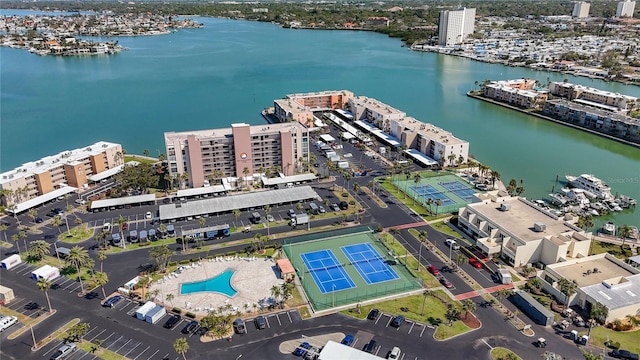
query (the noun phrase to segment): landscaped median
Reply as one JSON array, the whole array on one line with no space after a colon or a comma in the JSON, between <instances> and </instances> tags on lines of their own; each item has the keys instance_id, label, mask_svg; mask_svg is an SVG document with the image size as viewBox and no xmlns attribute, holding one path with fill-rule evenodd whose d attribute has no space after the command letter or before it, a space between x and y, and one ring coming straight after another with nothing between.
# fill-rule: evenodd
<instances>
[{"instance_id":1,"label":"landscaped median","mask_svg":"<svg viewBox=\"0 0 640 360\"><path fill-rule=\"evenodd\" d=\"M52 313L46 312L36 318L32 318L24 315L18 312L12 310L4 306L0 306L0 314L7 316L15 316L23 326L19 329L10 334L7 338L8 340L12 340L16 338L25 332L31 327L36 325L50 317L51 315L55 314L55 309Z\"/></svg>"},{"instance_id":2,"label":"landscaped median","mask_svg":"<svg viewBox=\"0 0 640 360\"><path fill-rule=\"evenodd\" d=\"M507 360L505 359L514 360L522 360L522 358L510 350L502 347L496 347L490 350L491 358L493 360Z\"/></svg>"},{"instance_id":3,"label":"landscaped median","mask_svg":"<svg viewBox=\"0 0 640 360\"><path fill-rule=\"evenodd\" d=\"M434 335L435 340L445 340L450 338L473 330L480 327L480 323L476 317L471 313L466 314L462 309L462 305L458 302L450 298L441 290L430 291L426 289L423 294L404 297L369 305L362 306L359 314L355 309L343 310L342 313L361 319L365 319L370 310L375 308L385 313L394 315L402 315L409 319L433 326L437 328ZM454 308L458 311L458 320L453 320L450 324L447 318L449 311L448 305Z\"/></svg>"}]
</instances>

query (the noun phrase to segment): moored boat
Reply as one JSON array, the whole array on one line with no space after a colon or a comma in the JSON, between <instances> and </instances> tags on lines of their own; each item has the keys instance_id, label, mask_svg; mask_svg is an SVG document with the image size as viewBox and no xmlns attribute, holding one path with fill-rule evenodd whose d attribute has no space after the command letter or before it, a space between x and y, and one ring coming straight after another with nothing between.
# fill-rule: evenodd
<instances>
[{"instance_id":1,"label":"moored boat","mask_svg":"<svg viewBox=\"0 0 640 360\"><path fill-rule=\"evenodd\" d=\"M593 194L597 197L601 199L613 199L610 186L606 184L600 179L590 174L582 174L576 177L577 176L567 175L565 176L570 185L576 188L585 190L587 192Z\"/></svg>"},{"instance_id":2,"label":"moored boat","mask_svg":"<svg viewBox=\"0 0 640 360\"><path fill-rule=\"evenodd\" d=\"M610 235L615 235L616 231L616 226L613 222L609 221L602 226L602 229L603 233Z\"/></svg>"}]
</instances>

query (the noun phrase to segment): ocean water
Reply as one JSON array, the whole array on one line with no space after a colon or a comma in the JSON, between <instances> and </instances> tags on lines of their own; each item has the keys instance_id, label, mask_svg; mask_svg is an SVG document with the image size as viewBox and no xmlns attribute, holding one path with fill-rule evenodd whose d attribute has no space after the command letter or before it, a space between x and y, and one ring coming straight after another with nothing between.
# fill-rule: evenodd
<instances>
[{"instance_id":1,"label":"ocean water","mask_svg":"<svg viewBox=\"0 0 640 360\"><path fill-rule=\"evenodd\" d=\"M591 173L610 183L614 191L640 199L640 150L467 97L464 93L486 79L534 78L542 82L564 80L640 97L640 87L492 64L436 54L410 52L398 40L369 32L292 30L265 23L207 18L196 18L206 26L201 29L186 29L162 36L111 38L129 49L113 56L83 57L41 57L19 49L0 48L2 63L0 70L0 169L4 171L40 157L103 140L121 143L129 153L141 153L147 148L152 156L164 152L163 132L224 127L240 122L255 124L264 123L260 111L288 93L348 89L357 94L376 98L420 120L437 125L470 142L470 154L499 171L505 183L512 178L523 181L527 198L541 198L551 191L557 176L563 181L565 174ZM640 226L640 211L616 214L616 223Z\"/></svg>"}]
</instances>

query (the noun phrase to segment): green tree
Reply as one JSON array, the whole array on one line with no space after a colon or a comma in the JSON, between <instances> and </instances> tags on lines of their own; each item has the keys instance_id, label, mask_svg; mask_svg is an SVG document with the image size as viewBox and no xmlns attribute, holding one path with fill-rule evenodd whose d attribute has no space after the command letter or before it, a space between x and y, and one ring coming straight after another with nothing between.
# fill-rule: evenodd
<instances>
[{"instance_id":1,"label":"green tree","mask_svg":"<svg viewBox=\"0 0 640 360\"><path fill-rule=\"evenodd\" d=\"M454 321L459 319L460 314L460 310L456 307L451 304L448 304L446 314L445 312L445 317L449 322L449 326L452 326L453 322Z\"/></svg>"},{"instance_id":2,"label":"green tree","mask_svg":"<svg viewBox=\"0 0 640 360\"><path fill-rule=\"evenodd\" d=\"M96 272L94 276L94 280L96 285L101 287L101 289L103 293L103 298L107 299L106 298L106 294L104 288L104 287L109 281L108 275L104 272Z\"/></svg>"},{"instance_id":3,"label":"green tree","mask_svg":"<svg viewBox=\"0 0 640 360\"><path fill-rule=\"evenodd\" d=\"M146 276L143 276L139 278L138 282L135 286L142 291L142 298L147 300L147 296L146 291L147 290L149 286L151 281L150 277Z\"/></svg>"},{"instance_id":4,"label":"green tree","mask_svg":"<svg viewBox=\"0 0 640 360\"><path fill-rule=\"evenodd\" d=\"M19 242L20 238L18 234L12 234L11 236L12 242L13 240L16 244L18 251L19 255L21 252L19 245Z\"/></svg>"},{"instance_id":5,"label":"green tree","mask_svg":"<svg viewBox=\"0 0 640 360\"><path fill-rule=\"evenodd\" d=\"M28 216L33 220L31 221L35 223L35 220L37 216L37 210L33 208L28 211Z\"/></svg>"},{"instance_id":6,"label":"green tree","mask_svg":"<svg viewBox=\"0 0 640 360\"><path fill-rule=\"evenodd\" d=\"M172 302L174 298L174 294L172 293L168 293L166 296L166 300L170 302L170 303L173 308L173 304Z\"/></svg>"},{"instance_id":7,"label":"green tree","mask_svg":"<svg viewBox=\"0 0 640 360\"><path fill-rule=\"evenodd\" d=\"M496 291L495 295L498 299L500 301L504 300L507 297L511 295L511 290L509 289L501 289L497 291Z\"/></svg>"},{"instance_id":8,"label":"green tree","mask_svg":"<svg viewBox=\"0 0 640 360\"><path fill-rule=\"evenodd\" d=\"M173 254L173 251L169 249L167 245L162 246L154 247L149 251L150 258L160 273L164 273L168 264L170 258Z\"/></svg>"},{"instance_id":9,"label":"green tree","mask_svg":"<svg viewBox=\"0 0 640 360\"><path fill-rule=\"evenodd\" d=\"M604 355L602 354L595 354L590 351L582 350L581 351L583 356L585 360L600 360L604 359Z\"/></svg>"},{"instance_id":10,"label":"green tree","mask_svg":"<svg viewBox=\"0 0 640 360\"><path fill-rule=\"evenodd\" d=\"M427 297L431 295L431 291L429 290L424 290L422 294L423 296L423 301L422 305L421 316L425 315L424 314L424 310Z\"/></svg>"},{"instance_id":11,"label":"green tree","mask_svg":"<svg viewBox=\"0 0 640 360\"><path fill-rule=\"evenodd\" d=\"M235 209L232 212L234 217L235 217L237 223L238 220L241 215L241 213L240 209Z\"/></svg>"},{"instance_id":12,"label":"green tree","mask_svg":"<svg viewBox=\"0 0 640 360\"><path fill-rule=\"evenodd\" d=\"M62 230L60 228L60 227L63 223L62 218L58 215L57 215L53 217L51 223L52 226L58 228L60 235L62 232Z\"/></svg>"},{"instance_id":13,"label":"green tree","mask_svg":"<svg viewBox=\"0 0 640 360\"><path fill-rule=\"evenodd\" d=\"M84 292L84 285L82 281L81 270L80 272L81 267L86 266L89 262L90 259L87 250L82 248L79 246L75 246L71 248L68 256L65 260L66 263L71 266L74 266L76 269L78 277L81 287L81 292Z\"/></svg>"},{"instance_id":14,"label":"green tree","mask_svg":"<svg viewBox=\"0 0 640 360\"><path fill-rule=\"evenodd\" d=\"M275 302L275 303L279 303L279 300L281 296L281 287L277 285L273 285L270 290L271 296Z\"/></svg>"},{"instance_id":15,"label":"green tree","mask_svg":"<svg viewBox=\"0 0 640 360\"><path fill-rule=\"evenodd\" d=\"M608 316L608 308L601 303L600 302L596 302L592 304L590 312L590 317L595 320L602 324L603 324Z\"/></svg>"},{"instance_id":16,"label":"green tree","mask_svg":"<svg viewBox=\"0 0 640 360\"><path fill-rule=\"evenodd\" d=\"M101 250L99 252L98 250L97 258L100 262L100 272L103 272L103 261L107 259L107 255L105 251Z\"/></svg>"},{"instance_id":17,"label":"green tree","mask_svg":"<svg viewBox=\"0 0 640 360\"><path fill-rule=\"evenodd\" d=\"M43 278L39 278L37 282L37 285L39 290L44 292L47 301L49 312L52 312L52 309L49 296L48 295L48 291L51 287L52 283L47 279Z\"/></svg>"},{"instance_id":18,"label":"green tree","mask_svg":"<svg viewBox=\"0 0 640 360\"><path fill-rule=\"evenodd\" d=\"M67 332L67 339L71 341L78 341L87 334L88 330L89 332L90 324L88 323L83 322L73 325Z\"/></svg>"},{"instance_id":19,"label":"green tree","mask_svg":"<svg viewBox=\"0 0 640 360\"><path fill-rule=\"evenodd\" d=\"M29 256L33 258L38 260L42 260L45 255L50 255L50 247L51 245L47 242L43 240L35 240L30 243L28 253L29 251Z\"/></svg>"},{"instance_id":20,"label":"green tree","mask_svg":"<svg viewBox=\"0 0 640 360\"><path fill-rule=\"evenodd\" d=\"M591 215L588 215L584 216L580 216L576 222L576 226L584 230L586 230L593 227L594 225L593 219Z\"/></svg>"},{"instance_id":21,"label":"green tree","mask_svg":"<svg viewBox=\"0 0 640 360\"><path fill-rule=\"evenodd\" d=\"M466 299L462 301L462 308L465 312L465 320L467 317L469 312L470 313L474 313L477 308L476 304L473 300L469 299Z\"/></svg>"},{"instance_id":22,"label":"green tree","mask_svg":"<svg viewBox=\"0 0 640 360\"><path fill-rule=\"evenodd\" d=\"M573 280L569 280L565 278L562 278L558 280L558 287L561 292L565 295L565 309L568 307L569 303L569 298L576 293L577 289L577 283Z\"/></svg>"}]
</instances>

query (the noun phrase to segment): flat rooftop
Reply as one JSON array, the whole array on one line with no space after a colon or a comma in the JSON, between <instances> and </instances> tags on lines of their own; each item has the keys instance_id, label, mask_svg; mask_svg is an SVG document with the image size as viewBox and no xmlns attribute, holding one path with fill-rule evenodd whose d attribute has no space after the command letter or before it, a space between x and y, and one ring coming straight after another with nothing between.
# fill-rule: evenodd
<instances>
[{"instance_id":1,"label":"flat rooftop","mask_svg":"<svg viewBox=\"0 0 640 360\"><path fill-rule=\"evenodd\" d=\"M406 117L400 120L394 120L405 127L405 132L407 128L417 132L425 137L433 140L440 143L453 144L463 144L468 142L455 137L449 132L441 128L429 123L425 123L416 119L412 117Z\"/></svg>"},{"instance_id":2,"label":"flat rooftop","mask_svg":"<svg viewBox=\"0 0 640 360\"><path fill-rule=\"evenodd\" d=\"M562 219L556 220L543 212L534 205L530 205L516 198L505 200L505 203L512 205L509 211L500 211L500 203L492 202L487 204L481 203L477 203L468 205L476 213L480 214L480 216L499 226L523 241L534 241L550 235L556 235L570 231L576 231L571 227L565 225ZM545 232L534 232L534 224L538 222L547 226Z\"/></svg>"},{"instance_id":3,"label":"flat rooftop","mask_svg":"<svg viewBox=\"0 0 640 360\"><path fill-rule=\"evenodd\" d=\"M199 140L224 138L226 137L231 138L233 134L232 131L232 127L250 126L250 134L274 134L284 132L296 132L299 130L306 130L306 128L301 124L297 122L289 122L285 123L277 123L265 125L251 125L243 123L231 124L233 126L226 128L199 130L180 132L164 132L165 143L172 143L176 140L185 141L187 137L193 135Z\"/></svg>"},{"instance_id":4,"label":"flat rooftop","mask_svg":"<svg viewBox=\"0 0 640 360\"><path fill-rule=\"evenodd\" d=\"M606 280L619 277L627 277L635 274L616 263L607 256L597 257L592 256L567 262L562 262L550 265L549 266L553 271L557 272L560 276L569 280L575 280L579 287L584 287L599 284ZM597 274L592 270L598 269ZM588 270L589 274L587 275Z\"/></svg>"},{"instance_id":5,"label":"flat rooftop","mask_svg":"<svg viewBox=\"0 0 640 360\"><path fill-rule=\"evenodd\" d=\"M401 114L402 117L406 116L406 113L392 107L384 103L383 103L376 99L363 96L356 96L351 99L358 106L366 107L371 110L381 114Z\"/></svg>"}]
</instances>

